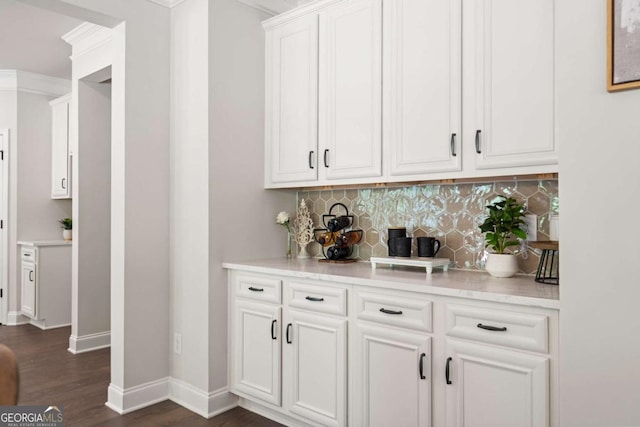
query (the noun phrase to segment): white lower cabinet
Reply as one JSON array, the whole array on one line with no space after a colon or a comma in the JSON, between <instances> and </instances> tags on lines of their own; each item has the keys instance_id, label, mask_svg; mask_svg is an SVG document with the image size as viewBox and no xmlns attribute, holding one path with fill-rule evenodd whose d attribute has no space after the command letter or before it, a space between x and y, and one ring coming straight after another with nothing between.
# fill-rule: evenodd
<instances>
[{"instance_id":1,"label":"white lower cabinet","mask_svg":"<svg viewBox=\"0 0 640 427\"><path fill-rule=\"evenodd\" d=\"M353 380L352 407L352 425L377 427L395 426L414 427L431 425L431 337L419 333L394 329L382 326L372 325L358 321L355 328L355 349L350 375Z\"/></svg>"},{"instance_id":2,"label":"white lower cabinet","mask_svg":"<svg viewBox=\"0 0 640 427\"><path fill-rule=\"evenodd\" d=\"M290 426L418 427L559 427L557 412L558 386L558 312L554 309L417 292L350 284L337 281L313 280L232 270L230 275L231 341L230 355L231 391L243 398L241 405Z\"/></svg>"},{"instance_id":3,"label":"white lower cabinet","mask_svg":"<svg viewBox=\"0 0 640 427\"><path fill-rule=\"evenodd\" d=\"M283 353L284 406L291 412L324 426L346 426L347 380L347 354L346 349L347 319L317 314L291 309L286 312L286 319L285 343Z\"/></svg>"},{"instance_id":4,"label":"white lower cabinet","mask_svg":"<svg viewBox=\"0 0 640 427\"><path fill-rule=\"evenodd\" d=\"M31 318L36 318L36 302L37 298L36 293L36 270L35 263L22 261L21 268L22 273L21 278L22 287L21 290L21 312L22 314Z\"/></svg>"},{"instance_id":5,"label":"white lower cabinet","mask_svg":"<svg viewBox=\"0 0 640 427\"><path fill-rule=\"evenodd\" d=\"M269 403L280 405L281 401L280 387L281 381L281 348L279 336L281 321L281 306L237 299L233 308L234 318L232 324L234 328L232 335L235 347L233 354L242 356L233 359L233 366L234 388Z\"/></svg>"},{"instance_id":6,"label":"white lower cabinet","mask_svg":"<svg viewBox=\"0 0 640 427\"><path fill-rule=\"evenodd\" d=\"M447 427L549 427L549 358L491 346L448 339L447 346L446 378L447 382L446 402L447 408Z\"/></svg>"}]
</instances>

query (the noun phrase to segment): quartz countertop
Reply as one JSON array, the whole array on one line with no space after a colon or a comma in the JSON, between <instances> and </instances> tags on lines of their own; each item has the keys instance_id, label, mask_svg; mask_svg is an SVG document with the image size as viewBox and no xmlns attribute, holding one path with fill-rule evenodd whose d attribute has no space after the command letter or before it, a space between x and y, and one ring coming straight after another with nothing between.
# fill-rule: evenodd
<instances>
[{"instance_id":1,"label":"quartz countertop","mask_svg":"<svg viewBox=\"0 0 640 427\"><path fill-rule=\"evenodd\" d=\"M23 246L30 246L34 247L41 246L64 246L71 245L73 241L57 240L42 240L40 241L18 241L17 244Z\"/></svg>"},{"instance_id":2,"label":"quartz countertop","mask_svg":"<svg viewBox=\"0 0 640 427\"><path fill-rule=\"evenodd\" d=\"M558 286L538 283L534 281L534 277L529 275L517 275L511 278L493 278L487 272L451 269L446 272L436 268L430 275L425 274L425 268L379 266L374 270L369 262L358 262L347 264L321 263L316 259L301 260L281 258L251 261L225 262L221 265L228 269L306 279L332 281L355 285L409 291L464 298L554 309L560 309Z\"/></svg>"}]
</instances>

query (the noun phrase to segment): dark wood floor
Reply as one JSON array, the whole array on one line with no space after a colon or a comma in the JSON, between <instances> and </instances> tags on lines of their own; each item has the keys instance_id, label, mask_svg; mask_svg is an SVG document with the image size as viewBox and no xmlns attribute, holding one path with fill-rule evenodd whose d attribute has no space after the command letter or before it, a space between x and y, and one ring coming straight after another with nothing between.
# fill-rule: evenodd
<instances>
[{"instance_id":1,"label":"dark wood floor","mask_svg":"<svg viewBox=\"0 0 640 427\"><path fill-rule=\"evenodd\" d=\"M107 389L110 378L110 349L105 349L77 355L73 355L67 351L70 328L60 328L44 331L31 325L20 326L0 326L0 342L13 349L18 359L20 374L20 394L19 405L56 405L64 407L65 426L178 426L273 427L282 425L240 408L236 408L210 419L206 419L170 401L160 403L123 416L112 411L104 405L107 399Z\"/></svg>"}]
</instances>

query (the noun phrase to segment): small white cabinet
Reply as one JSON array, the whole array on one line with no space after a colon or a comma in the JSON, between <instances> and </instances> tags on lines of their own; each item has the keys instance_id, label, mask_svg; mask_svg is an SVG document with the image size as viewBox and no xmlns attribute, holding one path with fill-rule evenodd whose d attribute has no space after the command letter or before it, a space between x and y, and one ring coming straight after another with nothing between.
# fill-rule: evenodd
<instances>
[{"instance_id":1,"label":"small white cabinet","mask_svg":"<svg viewBox=\"0 0 640 427\"><path fill-rule=\"evenodd\" d=\"M475 165L475 169L494 169L552 165L558 162L558 145L555 106L555 43L554 0L464 0L463 39L464 100L465 106L465 141L470 159L475 159L469 166Z\"/></svg>"},{"instance_id":2,"label":"small white cabinet","mask_svg":"<svg viewBox=\"0 0 640 427\"><path fill-rule=\"evenodd\" d=\"M359 182L374 182L382 177L382 136L381 132L382 84L382 0L353 0L344 2L324 2L328 7L307 7L308 11L294 16L277 17L265 22L266 38L266 148L265 187L302 186Z\"/></svg>"},{"instance_id":3,"label":"small white cabinet","mask_svg":"<svg viewBox=\"0 0 640 427\"><path fill-rule=\"evenodd\" d=\"M69 325L71 321L71 244L63 241L43 241L39 242L18 242L21 247L21 313L31 319L32 324L42 329L47 329Z\"/></svg>"},{"instance_id":4,"label":"small white cabinet","mask_svg":"<svg viewBox=\"0 0 640 427\"><path fill-rule=\"evenodd\" d=\"M384 83L384 104L383 117L384 139L387 146L386 159L389 166L389 180L399 180L406 176L458 171L462 169L461 42L461 0L444 1L396 0L384 2Z\"/></svg>"},{"instance_id":5,"label":"small white cabinet","mask_svg":"<svg viewBox=\"0 0 640 427\"><path fill-rule=\"evenodd\" d=\"M52 190L51 197L55 199L65 199L71 197L71 183L70 178L71 174L69 136L69 106L71 98L69 94L50 101L52 124L52 142L51 147L52 169Z\"/></svg>"}]
</instances>

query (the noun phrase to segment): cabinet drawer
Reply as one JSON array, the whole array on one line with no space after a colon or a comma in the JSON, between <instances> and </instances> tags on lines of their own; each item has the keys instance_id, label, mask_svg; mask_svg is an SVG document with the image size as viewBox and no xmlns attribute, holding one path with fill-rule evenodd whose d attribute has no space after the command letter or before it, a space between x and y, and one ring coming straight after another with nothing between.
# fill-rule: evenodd
<instances>
[{"instance_id":1,"label":"cabinet drawer","mask_svg":"<svg viewBox=\"0 0 640 427\"><path fill-rule=\"evenodd\" d=\"M414 297L392 295L388 294L358 290L355 295L357 315L359 319L416 330L430 332L432 331L432 302L425 297L418 295Z\"/></svg>"},{"instance_id":2,"label":"cabinet drawer","mask_svg":"<svg viewBox=\"0 0 640 427\"><path fill-rule=\"evenodd\" d=\"M316 312L345 316L347 315L347 290L343 288L331 287L294 282L290 282L285 284L285 300L288 306Z\"/></svg>"},{"instance_id":3,"label":"cabinet drawer","mask_svg":"<svg viewBox=\"0 0 640 427\"><path fill-rule=\"evenodd\" d=\"M21 249L21 258L23 261L32 262L36 263L36 249L33 247L24 247L24 245Z\"/></svg>"},{"instance_id":4,"label":"cabinet drawer","mask_svg":"<svg viewBox=\"0 0 640 427\"><path fill-rule=\"evenodd\" d=\"M459 305L446 305L447 336L500 345L525 350L548 353L548 316L523 313Z\"/></svg>"},{"instance_id":5,"label":"cabinet drawer","mask_svg":"<svg viewBox=\"0 0 640 427\"><path fill-rule=\"evenodd\" d=\"M236 296L239 297L280 304L281 302L281 280L274 278L265 277L250 275L238 275L236 279L235 290Z\"/></svg>"}]
</instances>

